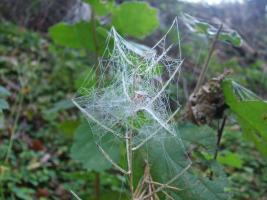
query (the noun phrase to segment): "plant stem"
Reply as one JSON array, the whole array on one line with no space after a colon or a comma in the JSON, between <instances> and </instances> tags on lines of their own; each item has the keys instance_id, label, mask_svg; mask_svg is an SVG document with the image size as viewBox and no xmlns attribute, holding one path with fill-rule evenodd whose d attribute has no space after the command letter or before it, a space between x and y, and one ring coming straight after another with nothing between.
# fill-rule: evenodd
<instances>
[{"instance_id":1,"label":"plant stem","mask_svg":"<svg viewBox=\"0 0 267 200\"><path fill-rule=\"evenodd\" d=\"M19 118L22 105L23 100L25 95L21 94L19 96L18 104L18 108L16 109L15 110L16 113L15 118L14 124L11 130L10 139L6 155L4 162L6 164L8 163L9 155L11 151L13 144L15 132L16 132L18 124L18 120Z\"/></svg>"},{"instance_id":2,"label":"plant stem","mask_svg":"<svg viewBox=\"0 0 267 200\"><path fill-rule=\"evenodd\" d=\"M99 72L98 60L99 54L99 47L97 39L96 27L96 23L95 12L92 8L92 30L93 40L95 48L95 64L97 65L96 69L96 73L98 77L100 75Z\"/></svg>"},{"instance_id":3,"label":"plant stem","mask_svg":"<svg viewBox=\"0 0 267 200\"><path fill-rule=\"evenodd\" d=\"M24 94L20 92L19 93L19 97L17 101L17 107L11 112L11 116L15 115L14 118L15 118L13 126L11 130L9 143L8 147L4 161L4 164L8 164L9 157L11 152L14 140L14 136L16 132L18 126L18 122L22 106L22 105L24 98ZM2 180L5 172L3 171L1 174L0 179L1 197L4 200L5 198L5 196L3 190L3 182Z\"/></svg>"},{"instance_id":4,"label":"plant stem","mask_svg":"<svg viewBox=\"0 0 267 200\"><path fill-rule=\"evenodd\" d=\"M99 68L98 64L99 50L97 39L96 32L96 25L95 12L92 8L92 30L93 40L95 48L95 64L97 65L96 70L96 75L99 76ZM100 175L97 171L95 174L94 186L95 200L100 200Z\"/></svg>"},{"instance_id":5,"label":"plant stem","mask_svg":"<svg viewBox=\"0 0 267 200\"><path fill-rule=\"evenodd\" d=\"M132 162L132 156L133 152L132 147L132 133L130 130L128 133L127 131L126 138L126 144L127 158L128 168L129 184L132 200L134 196L133 179Z\"/></svg>"},{"instance_id":6,"label":"plant stem","mask_svg":"<svg viewBox=\"0 0 267 200\"><path fill-rule=\"evenodd\" d=\"M95 197L95 200L99 200L100 198L100 173L99 172L95 172L94 188L95 195L94 193Z\"/></svg>"},{"instance_id":7,"label":"plant stem","mask_svg":"<svg viewBox=\"0 0 267 200\"><path fill-rule=\"evenodd\" d=\"M216 147L214 155L214 160L218 159L217 158L218 152L220 148L220 143L222 136L226 121L227 117L228 116L224 116L221 126L218 128L217 134L217 138Z\"/></svg>"},{"instance_id":8,"label":"plant stem","mask_svg":"<svg viewBox=\"0 0 267 200\"><path fill-rule=\"evenodd\" d=\"M218 155L218 153L220 149L220 143L223 133L223 132L225 125L227 117L228 116L224 116L221 126L218 127L217 134L217 139L216 146L213 159L216 160ZM212 180L213 176L213 171L211 171L209 175L209 179Z\"/></svg>"},{"instance_id":9,"label":"plant stem","mask_svg":"<svg viewBox=\"0 0 267 200\"><path fill-rule=\"evenodd\" d=\"M205 76L207 72L208 67L210 60L211 57L215 49L215 45L219 37L219 35L223 27L223 24L221 24L215 36L211 45L211 47L209 51L208 56L202 69L195 88L194 91L194 93L197 92L200 87L203 83Z\"/></svg>"}]
</instances>

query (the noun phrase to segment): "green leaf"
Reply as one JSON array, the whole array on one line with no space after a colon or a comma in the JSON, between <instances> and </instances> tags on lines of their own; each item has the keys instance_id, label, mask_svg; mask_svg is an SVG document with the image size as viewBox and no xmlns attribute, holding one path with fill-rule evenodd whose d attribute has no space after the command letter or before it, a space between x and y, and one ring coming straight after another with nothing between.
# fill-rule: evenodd
<instances>
[{"instance_id":1,"label":"green leaf","mask_svg":"<svg viewBox=\"0 0 267 200\"><path fill-rule=\"evenodd\" d=\"M194 17L190 15L186 14L185 13L183 17L186 24L190 30L198 34L200 34L210 36L215 36L218 30L217 28L208 23L201 21ZM242 39L241 37L237 32L233 30L228 31L222 30L219 36L219 40L226 42L228 42L235 46L239 46L241 45Z\"/></svg>"},{"instance_id":2,"label":"green leaf","mask_svg":"<svg viewBox=\"0 0 267 200\"><path fill-rule=\"evenodd\" d=\"M14 194L21 199L25 200L32 199L35 191L33 189L25 187L12 187L11 189Z\"/></svg>"},{"instance_id":3,"label":"green leaf","mask_svg":"<svg viewBox=\"0 0 267 200\"><path fill-rule=\"evenodd\" d=\"M80 90L81 93L84 94L82 93L88 94L91 88L92 89L94 87L97 81L97 78L95 70L92 68L85 70L80 76L76 81L75 79L75 88Z\"/></svg>"},{"instance_id":4,"label":"green leaf","mask_svg":"<svg viewBox=\"0 0 267 200\"><path fill-rule=\"evenodd\" d=\"M62 122L59 124L58 125L59 130L61 130L66 137L72 137L75 131L79 125L79 121L75 120L67 120L63 122Z\"/></svg>"},{"instance_id":5,"label":"green leaf","mask_svg":"<svg viewBox=\"0 0 267 200\"><path fill-rule=\"evenodd\" d=\"M229 106L231 111L235 113L240 124L243 129L245 136L254 142L256 146L263 155L267 158L267 152L266 148L267 142L267 102L260 100L239 100L235 94L233 82L229 80L223 82L222 86L225 98L225 103ZM252 92L244 88L242 92L246 92L252 95Z\"/></svg>"},{"instance_id":6,"label":"green leaf","mask_svg":"<svg viewBox=\"0 0 267 200\"><path fill-rule=\"evenodd\" d=\"M208 34L208 33L210 26L208 23L202 22L198 22L194 25L196 25L195 29L196 28L195 32L196 31L198 33L204 34Z\"/></svg>"},{"instance_id":7,"label":"green leaf","mask_svg":"<svg viewBox=\"0 0 267 200\"><path fill-rule=\"evenodd\" d=\"M2 110L0 110L0 129L3 129L4 127L4 115Z\"/></svg>"},{"instance_id":8,"label":"green leaf","mask_svg":"<svg viewBox=\"0 0 267 200\"><path fill-rule=\"evenodd\" d=\"M128 200L129 198L129 197L126 193L113 191L104 191L101 195L100 199L103 200Z\"/></svg>"},{"instance_id":9,"label":"green leaf","mask_svg":"<svg viewBox=\"0 0 267 200\"><path fill-rule=\"evenodd\" d=\"M99 0L86 0L85 2L89 3L90 5L93 9L93 10L97 15L102 16L109 14L113 9L115 5L114 6L114 1L112 0L103 1Z\"/></svg>"},{"instance_id":10,"label":"green leaf","mask_svg":"<svg viewBox=\"0 0 267 200\"><path fill-rule=\"evenodd\" d=\"M204 177L198 173L196 169L192 166L186 171L177 178L171 185L182 189L181 191L175 192L170 191L170 193L175 199L180 200L186 199L195 200L224 200L229 199L230 195L231 194L225 191L228 185L227 177L224 172L222 167L217 163L212 160L210 165L213 172L213 177L211 181L209 177ZM152 177L154 181L158 182L165 183L170 180L182 171L189 163L185 155L185 151L182 147L181 143L176 141L175 137L163 138L161 136L160 140L156 139L150 140L144 149L145 158L148 156ZM180 128L180 133L182 138L186 138L187 133L193 135L199 133L196 131L191 131L194 133L190 133L189 129L187 124L183 130L188 130L184 132ZM188 142L191 145L197 146L202 143L204 143L205 138L200 142L194 139L190 143L188 139Z\"/></svg>"},{"instance_id":11,"label":"green leaf","mask_svg":"<svg viewBox=\"0 0 267 200\"><path fill-rule=\"evenodd\" d=\"M64 23L60 23L53 26L49 29L49 34L56 44L63 45L63 46L71 48L82 48L87 49L93 51L95 51L95 44L93 32L93 27L92 23L82 21L73 25L68 24ZM103 42L102 40L102 36L96 32L97 42L98 40L99 45L105 42L105 38Z\"/></svg>"},{"instance_id":12,"label":"green leaf","mask_svg":"<svg viewBox=\"0 0 267 200\"><path fill-rule=\"evenodd\" d=\"M222 164L228 165L228 166L241 169L243 165L243 160L241 159L239 154L230 152L228 151L226 151L221 154L220 153L217 159L219 163L220 162Z\"/></svg>"},{"instance_id":13,"label":"green leaf","mask_svg":"<svg viewBox=\"0 0 267 200\"><path fill-rule=\"evenodd\" d=\"M0 110L9 109L9 105L7 101L3 99L0 99Z\"/></svg>"},{"instance_id":14,"label":"green leaf","mask_svg":"<svg viewBox=\"0 0 267 200\"><path fill-rule=\"evenodd\" d=\"M158 18L157 15L157 9L150 7L148 3L142 2L125 2L118 6L114 11L112 17L112 23L119 32L124 35L132 36L140 38L143 38L152 32L159 24Z\"/></svg>"},{"instance_id":15,"label":"green leaf","mask_svg":"<svg viewBox=\"0 0 267 200\"><path fill-rule=\"evenodd\" d=\"M265 140L266 142L267 140L267 104L265 101L259 100L248 100L250 101L243 100L239 101L236 96L231 81L224 81L223 84L223 88L226 104L231 107L230 108L238 117L240 119L245 123L246 123L257 130L262 136Z\"/></svg>"},{"instance_id":16,"label":"green leaf","mask_svg":"<svg viewBox=\"0 0 267 200\"><path fill-rule=\"evenodd\" d=\"M86 122L85 122L80 125L76 131L73 144L71 148L71 157L76 160L82 163L83 167L86 169L90 171L92 170L100 172L110 168L111 164L104 156L99 150L96 145L93 133L98 134L94 132L96 131L92 125L92 127ZM104 149L108 149L108 153L111 158L116 162L118 162L119 158L119 145L114 143L113 139L114 139L112 134L108 134L102 137L101 146Z\"/></svg>"},{"instance_id":17,"label":"green leaf","mask_svg":"<svg viewBox=\"0 0 267 200\"><path fill-rule=\"evenodd\" d=\"M224 82L223 80L222 87L224 95L225 101L227 104L227 105L231 106L231 105L233 106L236 102L237 104L237 98L234 93L232 81L228 80L225 80Z\"/></svg>"},{"instance_id":18,"label":"green leaf","mask_svg":"<svg viewBox=\"0 0 267 200\"><path fill-rule=\"evenodd\" d=\"M219 37L219 40L231 43L232 44L235 46L240 46L242 41L241 37L240 36L237 32L233 31L234 32L226 33L221 33Z\"/></svg>"},{"instance_id":19,"label":"green leaf","mask_svg":"<svg viewBox=\"0 0 267 200\"><path fill-rule=\"evenodd\" d=\"M177 130L181 136L181 138L186 147L188 148L192 145L196 146L199 148L200 148L208 153L213 154L215 150L216 138L216 131L208 126L198 126L194 124L190 123L186 123L184 124L180 124L177 128Z\"/></svg>"},{"instance_id":20,"label":"green leaf","mask_svg":"<svg viewBox=\"0 0 267 200\"><path fill-rule=\"evenodd\" d=\"M60 112L58 111L69 109L74 107L74 104L71 102L72 101L67 99L65 100L66 99L62 100L54 104L53 107L47 110L46 113L50 114Z\"/></svg>"},{"instance_id":21,"label":"green leaf","mask_svg":"<svg viewBox=\"0 0 267 200\"><path fill-rule=\"evenodd\" d=\"M2 97L6 97L11 95L11 93L5 88L1 86L0 87L0 96Z\"/></svg>"}]
</instances>

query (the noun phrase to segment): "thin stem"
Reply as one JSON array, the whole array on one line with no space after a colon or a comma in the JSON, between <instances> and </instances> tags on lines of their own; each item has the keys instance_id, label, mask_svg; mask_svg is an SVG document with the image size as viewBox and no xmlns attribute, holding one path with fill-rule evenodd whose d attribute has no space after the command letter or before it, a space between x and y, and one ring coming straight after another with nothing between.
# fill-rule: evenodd
<instances>
[{"instance_id":1,"label":"thin stem","mask_svg":"<svg viewBox=\"0 0 267 200\"><path fill-rule=\"evenodd\" d=\"M215 36L211 45L211 47L209 51L208 56L203 67L197 82L196 86L194 90L194 93L197 92L200 87L203 83L205 76L207 72L208 67L210 60L211 57L215 49L215 45L219 37L219 35L223 27L223 24L221 24Z\"/></svg>"},{"instance_id":2,"label":"thin stem","mask_svg":"<svg viewBox=\"0 0 267 200\"><path fill-rule=\"evenodd\" d=\"M218 155L218 152L220 148L220 143L223 133L223 132L225 125L227 117L228 116L224 116L221 126L218 128L217 135L217 140L216 147L214 155L214 159L216 160Z\"/></svg>"},{"instance_id":3,"label":"thin stem","mask_svg":"<svg viewBox=\"0 0 267 200\"><path fill-rule=\"evenodd\" d=\"M94 188L95 195L94 193L95 197L95 200L99 200L100 198L100 173L99 172L95 172Z\"/></svg>"},{"instance_id":4,"label":"thin stem","mask_svg":"<svg viewBox=\"0 0 267 200\"><path fill-rule=\"evenodd\" d=\"M148 141L156 135L162 128L161 126L160 128L159 128L153 133L142 141L140 144L132 148L133 152L134 151L138 149L142 146ZM172 119L177 113L180 109L178 109L180 108L176 109L176 111L170 116L166 122L166 124L169 123L170 119L171 121Z\"/></svg>"},{"instance_id":5,"label":"thin stem","mask_svg":"<svg viewBox=\"0 0 267 200\"><path fill-rule=\"evenodd\" d=\"M162 94L170 83L173 78L174 78L176 74L180 69L181 66L183 62L182 60L180 64L179 62L179 64L176 68L174 72L172 74L168 80L163 86L159 92L158 91L157 95L154 96L152 100L147 104L150 105Z\"/></svg>"},{"instance_id":6,"label":"thin stem","mask_svg":"<svg viewBox=\"0 0 267 200\"><path fill-rule=\"evenodd\" d=\"M155 185L164 186L166 188L178 191L182 191L184 189L182 189L168 185L153 181L147 181L147 182Z\"/></svg>"},{"instance_id":7,"label":"thin stem","mask_svg":"<svg viewBox=\"0 0 267 200\"><path fill-rule=\"evenodd\" d=\"M172 183L175 181L183 174L191 167L191 164L188 165L188 166L183 169L180 173L176 175L170 180L165 184L163 184L158 188L151 194L146 195L143 199L149 198L150 197L158 192L159 192L166 188Z\"/></svg>"},{"instance_id":8,"label":"thin stem","mask_svg":"<svg viewBox=\"0 0 267 200\"><path fill-rule=\"evenodd\" d=\"M70 192L77 200L81 200L81 198L79 198L79 197L74 191L70 190Z\"/></svg>"},{"instance_id":9,"label":"thin stem","mask_svg":"<svg viewBox=\"0 0 267 200\"><path fill-rule=\"evenodd\" d=\"M22 95L21 93L19 96L18 108L16 109L15 110L16 114L14 124L11 131L9 143L6 155L4 162L6 164L8 163L9 155L10 155L14 140L14 136L17 129L18 123L19 118L21 109L22 108L22 104L24 97L23 93Z\"/></svg>"},{"instance_id":10,"label":"thin stem","mask_svg":"<svg viewBox=\"0 0 267 200\"><path fill-rule=\"evenodd\" d=\"M99 53L99 48L97 38L96 27L96 23L95 12L92 8L92 30L93 40L95 48L95 63L99 62L98 61Z\"/></svg>"},{"instance_id":11,"label":"thin stem","mask_svg":"<svg viewBox=\"0 0 267 200\"><path fill-rule=\"evenodd\" d=\"M96 145L99 149L100 151L109 162L118 170L123 174L127 175L130 173L128 172L121 167L112 160L112 159L104 150L100 145L96 144Z\"/></svg>"},{"instance_id":12,"label":"thin stem","mask_svg":"<svg viewBox=\"0 0 267 200\"><path fill-rule=\"evenodd\" d=\"M130 189L132 198L133 198L134 194L133 183L133 179L132 162L132 151L133 153L132 148L132 133L130 130L128 133L127 131L126 138L126 144L127 158L128 168L129 184Z\"/></svg>"},{"instance_id":13,"label":"thin stem","mask_svg":"<svg viewBox=\"0 0 267 200\"><path fill-rule=\"evenodd\" d=\"M161 192L163 193L167 196L165 197L169 197L167 198L171 200L176 200L166 192L164 191Z\"/></svg>"}]
</instances>

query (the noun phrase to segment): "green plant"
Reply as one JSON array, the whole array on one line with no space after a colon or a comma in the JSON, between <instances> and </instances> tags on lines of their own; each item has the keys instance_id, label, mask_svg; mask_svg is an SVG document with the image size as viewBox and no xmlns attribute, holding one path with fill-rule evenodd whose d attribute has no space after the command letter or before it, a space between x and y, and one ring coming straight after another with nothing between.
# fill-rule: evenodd
<instances>
[{"instance_id":1,"label":"green plant","mask_svg":"<svg viewBox=\"0 0 267 200\"><path fill-rule=\"evenodd\" d=\"M100 171L112 167L119 173L126 176L129 191L127 196L131 199L159 198L226 199L231 195L224 191L227 182L220 166L215 160L209 161L202 156L201 165L205 166L202 173L207 173L211 169L213 174L212 178L206 177L197 172L197 168L191 166L191 160L188 156L178 132L180 127L174 126L173 119L179 110L179 106L174 113L169 109L166 89L179 71L182 63L180 59L172 60L168 57L168 64L166 64L166 52L171 51L172 45L166 46L160 42L152 48L145 47L125 40L113 28L107 44L113 48L107 48L103 57L98 66L100 71L106 73L101 75L93 89L81 88L78 93L78 97L74 98L74 104L83 112L90 122L90 127L83 125L76 134L72 151L72 156L83 163L88 170ZM169 72L169 79L159 85L153 80L158 74L153 71L157 69L158 63L163 68L162 72ZM161 41L166 41L168 36L173 31L177 33L176 26L177 21L174 21L173 25ZM91 156L98 157L98 163L87 159L89 151ZM155 51L158 45L163 53L156 56ZM195 145L199 147L202 143L194 144L194 137L187 146ZM98 148L103 155L96 153ZM84 133L86 126L90 131ZM92 141L96 141L96 146L92 145ZM187 125L188 130L194 125ZM179 49L179 33L177 43ZM192 158L199 159L201 155ZM215 136L212 132L210 138ZM214 188L209 189L213 184Z\"/></svg>"},{"instance_id":2,"label":"green plant","mask_svg":"<svg viewBox=\"0 0 267 200\"><path fill-rule=\"evenodd\" d=\"M231 196L227 191L227 179L219 163L238 168L242 167L242 162L236 153L225 152L217 157L217 152L225 123L225 118L219 130L216 147L215 133L212 133L213 139L208 143L209 147L213 145L213 149L203 149L203 145L194 134L185 149L181 148L180 138L185 142L188 135L183 138L183 133L189 129L191 134L201 131L201 127L196 127L192 124L188 125L182 124L172 132L167 127L154 112L146 107L139 108L131 114L124 112L132 109L127 103L118 105L116 103L125 98L131 101L154 101L164 93L169 83L178 71L179 67L169 74L169 78L158 93L146 92L157 88L149 80L160 74L149 71L154 64L148 63L154 50L125 40L112 29L108 46L104 45L105 38L108 34L105 29L113 25L117 28L122 35L142 37L152 30L146 23L137 23L136 29L131 26L127 27L133 20L123 21L128 13L134 13L133 8L140 9L140 16L146 18L145 12L156 14L142 3L125 3L119 6L115 5L111 2L89 1L93 7L92 22L83 22L73 25L60 24L50 28L50 34L56 43L73 48L82 48L95 53L95 61L105 49L104 58L113 64L105 66L105 62L96 65L96 70L90 70L89 80L84 83L78 92L81 96L74 100L77 107L91 120L90 125L83 124L77 129L72 150L72 157L80 162L90 171L102 172L112 166L117 174L122 174L128 177L124 183L128 184L127 198L133 198L137 197L144 198L152 196L179 199L227 199ZM234 45L240 45L242 38L235 32L221 32L209 24L198 21L187 14L185 17L191 29L200 34L204 34L210 37L217 33L213 44L217 40L230 42ZM239 112L247 110L240 107L241 104L261 110L265 116L265 103L261 100L261 108L250 102L238 102L229 97L229 88L225 90L227 83L223 82L223 89L226 103L238 116L246 114ZM245 120L254 121L251 127L245 129L250 130L262 132L265 128L259 118L261 113L257 113L251 118L245 116ZM214 49L213 45L203 69L200 82L196 88L198 91L203 83L204 76ZM106 15L111 12L111 24L99 25L98 16ZM152 126L161 126L166 132L174 133L172 139L157 133L157 129ZM190 145L202 150L198 152L190 151L190 159L183 159ZM252 139L264 154L263 146L259 147L259 139ZM91 160L87 159L89 155L100 162L96 163ZM168 50L168 46L163 52L162 57L158 57L160 61ZM191 167L190 160L198 164ZM181 129L181 138L176 132ZM96 198L99 199L98 188L96 192ZM152 22L151 27L156 27L156 23ZM150 83L142 85L144 80ZM252 120L255 115L258 121ZM96 183L98 179L99 174L96 174ZM123 84L121 86L115 85L119 83ZM159 165L157 159L162 161ZM147 27L144 32L142 27ZM134 67L139 68L136 72ZM167 119L168 123L172 118ZM188 129L183 129L184 125ZM125 96L121 95L123 91Z\"/></svg>"}]
</instances>

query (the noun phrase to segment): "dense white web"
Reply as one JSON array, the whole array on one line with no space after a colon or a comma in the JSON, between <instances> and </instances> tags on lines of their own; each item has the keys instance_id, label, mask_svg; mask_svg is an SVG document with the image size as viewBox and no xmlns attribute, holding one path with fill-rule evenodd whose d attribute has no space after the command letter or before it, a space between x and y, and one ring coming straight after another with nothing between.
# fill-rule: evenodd
<instances>
[{"instance_id":1,"label":"dense white web","mask_svg":"<svg viewBox=\"0 0 267 200\"><path fill-rule=\"evenodd\" d=\"M171 184L190 166L191 162L185 151L180 137L174 124L173 119L178 112L180 108L179 102L171 101L167 92L170 88L169 85L176 86L182 63L181 56L180 42L177 19L176 18L168 31L156 45L151 48L132 42L126 40L119 35L114 28L112 28L107 39L106 46L103 56L99 61L97 72L99 80L93 89L81 88L78 96L73 99L74 104L83 112L90 122L94 122L94 133L96 138L96 142L100 150L104 155L116 168L125 173L129 169L124 169L111 157L109 147L118 143L127 143L130 131L132 139L129 152L145 149L147 161L155 162L156 157L153 158L153 152L156 148L164 159L161 165L167 170L166 177L158 181L164 182L164 184ZM175 140L176 146L171 147L165 147L168 142L173 145ZM169 155L175 151L178 151L175 156ZM175 59L168 55L171 54L179 58ZM106 137L110 138L108 140L104 139Z\"/></svg>"}]
</instances>

